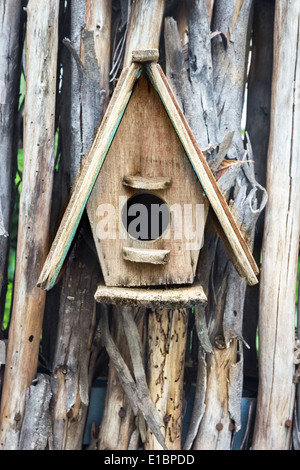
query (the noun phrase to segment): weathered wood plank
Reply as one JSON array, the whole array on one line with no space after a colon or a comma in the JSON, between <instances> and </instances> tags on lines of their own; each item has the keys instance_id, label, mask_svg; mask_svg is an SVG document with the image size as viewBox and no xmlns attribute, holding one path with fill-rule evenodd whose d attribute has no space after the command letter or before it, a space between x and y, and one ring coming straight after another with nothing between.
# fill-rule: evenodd
<instances>
[{"instance_id":1,"label":"weathered wood plank","mask_svg":"<svg viewBox=\"0 0 300 470\"><path fill-rule=\"evenodd\" d=\"M295 294L299 248L300 218L299 220L300 206L299 190L300 172L299 138L300 108L300 2L276 2L275 11L274 40L274 54L271 111L271 123L268 153L267 180L267 190L269 199L266 211L262 258L262 271L259 310L259 385L253 445L253 449L284 450L290 449L291 427L286 426L287 420L292 420L295 388L293 383L294 363L293 355L295 336L294 330L295 314Z\"/></svg>"},{"instance_id":2,"label":"weathered wood plank","mask_svg":"<svg viewBox=\"0 0 300 470\"><path fill-rule=\"evenodd\" d=\"M134 314L131 307L125 307L124 310L117 307L123 325L135 379L132 378L129 368L125 362L114 342L111 337L108 327L108 321L107 308L104 308L102 315L102 328L105 345L113 365L115 366L123 388L126 392L128 400L135 415L140 412L143 416L163 449L167 449L161 431L163 423L151 399L146 382L146 376L143 366L141 344L137 327L134 320ZM130 435L126 435L124 439L128 441ZM103 426L103 433L107 432ZM114 449L117 443L113 443ZM114 433L114 429L109 430ZM121 329L118 328L118 334Z\"/></svg>"},{"instance_id":3,"label":"weathered wood plank","mask_svg":"<svg viewBox=\"0 0 300 470\"><path fill-rule=\"evenodd\" d=\"M216 145L217 141L216 108L213 87L212 60L210 46L209 21L205 1L196 2L188 1L180 3L177 23L172 16L165 19L164 33L166 56L166 76L189 125L200 148L205 148Z\"/></svg>"},{"instance_id":4,"label":"weathered wood plank","mask_svg":"<svg viewBox=\"0 0 300 470\"><path fill-rule=\"evenodd\" d=\"M214 145L222 140L219 135L217 123L217 111L216 100L214 96L214 90L213 71L211 51L210 23L212 12L212 0L209 9L210 16L207 14L206 5L206 0L195 2L188 0L188 17L189 39L189 80L191 84L190 97L189 112L187 112L187 121L193 123L192 131L197 125L197 131L194 135L200 148L206 148Z\"/></svg>"},{"instance_id":5,"label":"weathered wood plank","mask_svg":"<svg viewBox=\"0 0 300 470\"><path fill-rule=\"evenodd\" d=\"M58 450L80 450L82 446L86 416L88 410L92 371L89 369L93 348L97 348L97 344L90 340L90 337L94 338L95 332L96 311L93 302L93 293L100 276L98 263L94 254L84 241L81 233L72 251L72 255L67 264L62 281L62 286L60 295L59 320L57 332L57 341L52 366L51 385L53 392L51 408L51 417L53 429L53 449Z\"/></svg>"},{"instance_id":6,"label":"weathered wood plank","mask_svg":"<svg viewBox=\"0 0 300 470\"><path fill-rule=\"evenodd\" d=\"M241 119L244 102L245 86L245 82L247 70L250 33L251 29L248 26L253 0L245 0L241 1L231 0L221 1L215 0L214 5L214 12L212 24L212 31L219 31L222 35L218 35L212 39L212 58L214 86L219 128L219 138L221 142L229 131L234 131L232 146L227 158L239 160L244 151L244 146L241 137ZM239 43L238 51L233 45Z\"/></svg>"}]
</instances>

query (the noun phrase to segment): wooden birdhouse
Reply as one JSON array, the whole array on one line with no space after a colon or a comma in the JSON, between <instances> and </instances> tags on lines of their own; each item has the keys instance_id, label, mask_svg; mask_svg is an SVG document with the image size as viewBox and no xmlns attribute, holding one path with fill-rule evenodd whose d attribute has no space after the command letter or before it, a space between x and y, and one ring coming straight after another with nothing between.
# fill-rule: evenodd
<instances>
[{"instance_id":1,"label":"wooden birdhouse","mask_svg":"<svg viewBox=\"0 0 300 470\"><path fill-rule=\"evenodd\" d=\"M240 274L252 285L256 283L258 269L230 211L181 111L160 67L153 58L157 54L152 51L138 51L133 56L133 63L122 72L110 104L87 157L39 280L39 286L45 289L51 288L55 282L69 249L84 210L86 207L106 287L126 288L193 285L204 232L206 218L210 205L219 226L221 235Z\"/></svg>"}]
</instances>

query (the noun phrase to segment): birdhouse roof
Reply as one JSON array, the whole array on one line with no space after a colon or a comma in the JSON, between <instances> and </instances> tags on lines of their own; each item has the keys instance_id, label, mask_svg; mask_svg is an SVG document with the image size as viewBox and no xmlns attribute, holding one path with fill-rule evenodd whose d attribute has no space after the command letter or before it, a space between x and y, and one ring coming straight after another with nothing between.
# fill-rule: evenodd
<instances>
[{"instance_id":1,"label":"birdhouse roof","mask_svg":"<svg viewBox=\"0 0 300 470\"><path fill-rule=\"evenodd\" d=\"M83 167L77 180L68 205L38 281L38 286L46 290L51 289L55 283L66 258L86 205L99 174L133 91L134 85L144 69L161 100L198 179L208 199L212 209L219 234L227 247L232 260L242 277L246 278L248 284L253 285L257 283L258 268L230 210L180 108L165 76L160 66L155 62L145 62L139 57L137 61L133 61L131 65L123 70L109 105L90 150L84 161Z\"/></svg>"}]
</instances>

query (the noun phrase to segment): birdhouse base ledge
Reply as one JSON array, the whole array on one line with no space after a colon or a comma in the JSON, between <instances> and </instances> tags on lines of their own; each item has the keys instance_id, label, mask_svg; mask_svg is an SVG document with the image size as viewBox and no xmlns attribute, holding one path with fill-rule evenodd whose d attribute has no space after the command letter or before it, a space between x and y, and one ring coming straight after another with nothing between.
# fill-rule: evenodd
<instances>
[{"instance_id":1,"label":"birdhouse base ledge","mask_svg":"<svg viewBox=\"0 0 300 470\"><path fill-rule=\"evenodd\" d=\"M100 303L117 305L122 306L122 305L126 306L152 308L169 308L173 309L184 308L190 308L199 304L202 304L208 302L201 285L195 285L183 287L171 286L167 288L136 288L114 287L99 285L95 294L95 300Z\"/></svg>"}]
</instances>

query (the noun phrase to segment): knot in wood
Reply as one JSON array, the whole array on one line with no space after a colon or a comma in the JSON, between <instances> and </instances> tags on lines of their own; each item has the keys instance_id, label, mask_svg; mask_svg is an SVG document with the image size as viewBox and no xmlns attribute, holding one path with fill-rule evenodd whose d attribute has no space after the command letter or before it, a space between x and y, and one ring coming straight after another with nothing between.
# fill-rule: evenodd
<instances>
[{"instance_id":1,"label":"knot in wood","mask_svg":"<svg viewBox=\"0 0 300 470\"><path fill-rule=\"evenodd\" d=\"M300 374L300 366L298 365L295 371L295 373L293 377L293 383L297 384L298 382L299 384Z\"/></svg>"},{"instance_id":2,"label":"knot in wood","mask_svg":"<svg viewBox=\"0 0 300 470\"><path fill-rule=\"evenodd\" d=\"M14 417L14 419L17 423L18 422L21 420L21 416L20 412L17 412Z\"/></svg>"},{"instance_id":3,"label":"knot in wood","mask_svg":"<svg viewBox=\"0 0 300 470\"><path fill-rule=\"evenodd\" d=\"M214 339L214 344L216 348L222 350L226 348L226 345L224 337L221 335L217 335Z\"/></svg>"},{"instance_id":4,"label":"knot in wood","mask_svg":"<svg viewBox=\"0 0 300 470\"><path fill-rule=\"evenodd\" d=\"M63 366L61 370L61 372L63 375L67 375L68 373L68 368L65 366Z\"/></svg>"},{"instance_id":5,"label":"knot in wood","mask_svg":"<svg viewBox=\"0 0 300 470\"><path fill-rule=\"evenodd\" d=\"M229 425L229 431L231 431L231 432L235 430L235 425L232 421Z\"/></svg>"}]
</instances>

